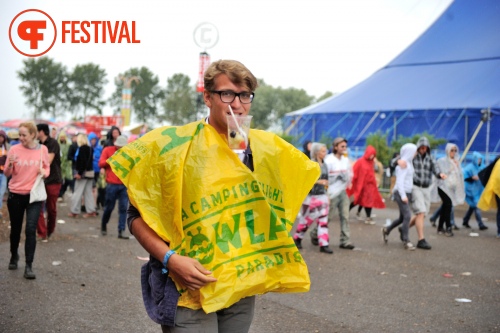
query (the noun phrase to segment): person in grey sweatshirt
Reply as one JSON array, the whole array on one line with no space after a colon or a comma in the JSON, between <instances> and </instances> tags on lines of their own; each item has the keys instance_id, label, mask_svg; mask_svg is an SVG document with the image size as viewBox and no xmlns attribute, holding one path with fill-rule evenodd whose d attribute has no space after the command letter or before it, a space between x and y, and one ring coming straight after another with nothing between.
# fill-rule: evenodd
<instances>
[{"instance_id":1,"label":"person in grey sweatshirt","mask_svg":"<svg viewBox=\"0 0 500 333\"><path fill-rule=\"evenodd\" d=\"M403 223L401 231L401 240L403 241L405 249L410 250L415 250L415 246L409 241L409 226L411 218L411 212L410 205L412 193L414 170L412 161L417 151L417 146L412 143L408 143L403 145L400 151L400 158L406 162L406 167L397 166L395 170L396 182L393 191L394 200L397 202L399 208L400 214L399 218L395 220L387 227L382 228L382 232L384 241L386 244L391 230Z\"/></svg>"}]
</instances>

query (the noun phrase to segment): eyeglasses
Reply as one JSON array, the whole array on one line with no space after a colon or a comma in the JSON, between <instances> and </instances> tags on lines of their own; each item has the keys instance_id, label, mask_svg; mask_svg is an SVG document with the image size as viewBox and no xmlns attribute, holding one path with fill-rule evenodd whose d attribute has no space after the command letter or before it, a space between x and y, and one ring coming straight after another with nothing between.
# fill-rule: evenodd
<instances>
[{"instance_id":1,"label":"eyeglasses","mask_svg":"<svg viewBox=\"0 0 500 333\"><path fill-rule=\"evenodd\" d=\"M237 95L239 98L241 103L243 104L247 104L252 103L253 99L255 95L253 92L244 92L236 93L232 91L228 90L224 91L211 91L209 92L219 94L221 101L225 103L232 103L236 97Z\"/></svg>"},{"instance_id":2,"label":"eyeglasses","mask_svg":"<svg viewBox=\"0 0 500 333\"><path fill-rule=\"evenodd\" d=\"M457 150L456 149L452 149L449 151L453 152L457 152Z\"/></svg>"}]
</instances>

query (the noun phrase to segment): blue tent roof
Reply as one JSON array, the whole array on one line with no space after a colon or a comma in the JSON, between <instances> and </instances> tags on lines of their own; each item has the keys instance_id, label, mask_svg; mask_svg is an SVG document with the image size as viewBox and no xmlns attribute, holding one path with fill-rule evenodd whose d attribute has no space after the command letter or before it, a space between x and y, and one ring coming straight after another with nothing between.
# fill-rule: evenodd
<instances>
[{"instance_id":1,"label":"blue tent roof","mask_svg":"<svg viewBox=\"0 0 500 333\"><path fill-rule=\"evenodd\" d=\"M285 121L287 127L292 128L291 134L302 135L302 140L319 140L322 135L353 135L347 139L354 139L363 145L367 134L380 130L390 134L390 139L400 134L410 136L426 131L438 137L445 137L463 148L480 122L482 109L489 109L493 116L488 126L482 127L471 149L483 151L500 151L500 63L500 0L455 0L428 30L391 62L368 78L345 92L300 110L286 114ZM487 132L487 127L494 130Z\"/></svg>"}]
</instances>

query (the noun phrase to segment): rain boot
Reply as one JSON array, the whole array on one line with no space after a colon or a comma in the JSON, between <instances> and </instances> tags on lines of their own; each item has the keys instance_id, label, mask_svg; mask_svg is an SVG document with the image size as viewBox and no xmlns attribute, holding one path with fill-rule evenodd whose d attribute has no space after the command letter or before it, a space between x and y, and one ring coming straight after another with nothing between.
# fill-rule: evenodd
<instances>
[{"instance_id":1,"label":"rain boot","mask_svg":"<svg viewBox=\"0 0 500 333\"><path fill-rule=\"evenodd\" d=\"M18 267L19 256L17 252L11 255L11 259L10 260L8 269L11 270L16 270Z\"/></svg>"},{"instance_id":2,"label":"rain boot","mask_svg":"<svg viewBox=\"0 0 500 333\"><path fill-rule=\"evenodd\" d=\"M25 271L24 274L24 278L29 279L35 279L36 277L36 276L32 269L32 263L26 263Z\"/></svg>"},{"instance_id":3,"label":"rain boot","mask_svg":"<svg viewBox=\"0 0 500 333\"><path fill-rule=\"evenodd\" d=\"M333 250L330 249L329 246L321 246L320 248L320 252L326 253L329 254L333 254Z\"/></svg>"},{"instance_id":4,"label":"rain boot","mask_svg":"<svg viewBox=\"0 0 500 333\"><path fill-rule=\"evenodd\" d=\"M317 227L315 227L311 230L310 235L310 237L312 244L316 246L320 244L319 243L317 232Z\"/></svg>"},{"instance_id":5,"label":"rain boot","mask_svg":"<svg viewBox=\"0 0 500 333\"><path fill-rule=\"evenodd\" d=\"M294 242L296 246L298 249L302 249L303 248L301 242L302 240L299 238L294 238Z\"/></svg>"}]
</instances>

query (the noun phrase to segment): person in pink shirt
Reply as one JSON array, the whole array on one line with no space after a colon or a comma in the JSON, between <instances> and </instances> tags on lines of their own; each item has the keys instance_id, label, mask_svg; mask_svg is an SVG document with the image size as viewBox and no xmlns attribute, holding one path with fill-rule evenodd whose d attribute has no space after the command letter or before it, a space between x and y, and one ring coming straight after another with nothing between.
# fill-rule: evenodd
<instances>
[{"instance_id":1,"label":"person in pink shirt","mask_svg":"<svg viewBox=\"0 0 500 333\"><path fill-rule=\"evenodd\" d=\"M32 122L25 122L20 124L19 129L19 139L21 144L15 145L9 150L6 163L4 167L4 176L11 177L9 184L9 195L7 204L11 222L10 244L11 252L11 258L9 264L9 269L14 270L18 268L19 255L18 250L24 215L26 211L25 246L25 251L26 265L24 275L25 279L35 279L36 276L32 269L32 265L36 247L36 230L38 218L42 207L42 201L30 203L30 191L34 184L38 174L42 174L43 178L47 178L50 173L50 167L47 147L38 143L36 137L38 133L36 125Z\"/></svg>"}]
</instances>

